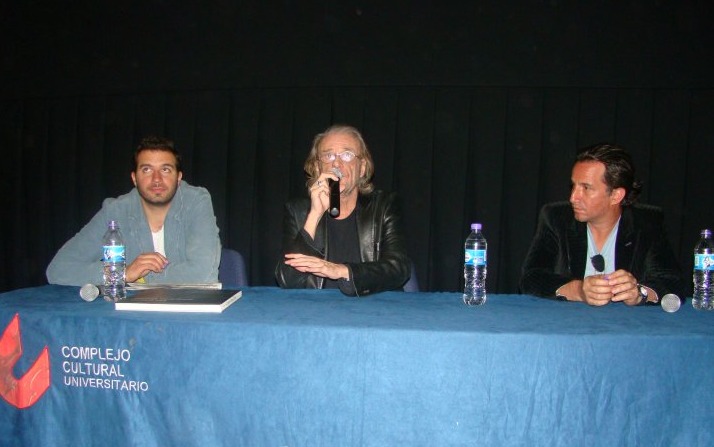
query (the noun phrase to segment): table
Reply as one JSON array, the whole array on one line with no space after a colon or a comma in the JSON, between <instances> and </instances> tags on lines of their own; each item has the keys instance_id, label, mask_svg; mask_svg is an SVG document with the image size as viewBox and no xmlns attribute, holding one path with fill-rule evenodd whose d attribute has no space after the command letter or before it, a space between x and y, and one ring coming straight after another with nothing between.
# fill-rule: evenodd
<instances>
[{"instance_id":1,"label":"table","mask_svg":"<svg viewBox=\"0 0 714 447\"><path fill-rule=\"evenodd\" d=\"M460 294L391 292L358 299L346 297L336 291L288 290L266 287L243 288L243 297L219 315L115 311L111 302L80 300L77 287L45 286L0 294L0 333L18 315L23 352L12 372L19 379L47 346L50 367L50 387L30 406L21 410L0 399L0 435L3 445L91 445L190 446L225 445L248 446L330 446L617 445L676 446L714 445L711 418L714 413L714 313L696 312L688 302L678 313L667 314L658 307L629 308L619 304L598 308L519 295L490 295L487 304L473 309L462 304Z\"/></svg>"}]
</instances>

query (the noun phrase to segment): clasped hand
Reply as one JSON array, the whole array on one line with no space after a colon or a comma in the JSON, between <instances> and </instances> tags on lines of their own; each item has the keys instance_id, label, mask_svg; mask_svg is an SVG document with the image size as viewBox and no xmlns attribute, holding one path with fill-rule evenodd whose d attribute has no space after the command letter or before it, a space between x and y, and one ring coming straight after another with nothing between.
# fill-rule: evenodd
<instances>
[{"instance_id":1,"label":"clasped hand","mask_svg":"<svg viewBox=\"0 0 714 447\"><path fill-rule=\"evenodd\" d=\"M623 302L630 306L639 304L641 300L637 285L637 281L630 272L621 269L609 274L603 274L595 275L584 278L582 285L582 292L583 300L588 304L596 306L601 306L611 302Z\"/></svg>"},{"instance_id":2,"label":"clasped hand","mask_svg":"<svg viewBox=\"0 0 714 447\"><path fill-rule=\"evenodd\" d=\"M146 253L142 253L136 257L134 261L130 264L127 267L125 275L127 282L134 282L146 276L151 272L160 273L168 266L169 262L166 257L157 252L148 252Z\"/></svg>"}]
</instances>

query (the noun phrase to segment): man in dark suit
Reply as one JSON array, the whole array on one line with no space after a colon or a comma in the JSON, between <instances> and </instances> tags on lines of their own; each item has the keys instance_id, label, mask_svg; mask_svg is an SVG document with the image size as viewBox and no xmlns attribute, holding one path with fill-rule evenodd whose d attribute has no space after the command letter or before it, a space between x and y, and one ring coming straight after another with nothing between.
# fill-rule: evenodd
<instances>
[{"instance_id":1,"label":"man in dark suit","mask_svg":"<svg viewBox=\"0 0 714 447\"><path fill-rule=\"evenodd\" d=\"M623 302L630 306L648 303L658 303L660 298L670 292L684 298L684 284L680 269L666 235L661 210L651 206L634 204L642 186L635 179L635 170L630 155L620 147L608 144L599 144L585 149L578 154L572 170L570 201L545 205L541 211L536 232L523 266L520 284L522 293L601 306L613 302Z\"/></svg>"}]
</instances>

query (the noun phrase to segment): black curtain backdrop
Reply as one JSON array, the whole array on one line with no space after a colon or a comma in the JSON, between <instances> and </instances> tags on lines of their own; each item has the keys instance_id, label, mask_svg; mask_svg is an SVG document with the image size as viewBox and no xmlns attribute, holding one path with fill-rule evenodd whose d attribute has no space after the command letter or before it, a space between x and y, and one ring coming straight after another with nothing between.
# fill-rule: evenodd
<instances>
[{"instance_id":1,"label":"black curtain backdrop","mask_svg":"<svg viewBox=\"0 0 714 447\"><path fill-rule=\"evenodd\" d=\"M302 165L314 135L332 123L348 123L361 129L375 159L377 187L401 193L412 255L422 289L456 291L462 286L463 242L471 222L482 222L489 245L488 290L497 293L516 292L521 267L542 203L568 198L570 169L577 148L603 141L617 142L632 151L645 189L640 201L664 207L669 235L685 274L692 269L692 251L700 229L714 226L714 212L709 187L714 150L714 92L711 81L711 7L703 2L615 2L588 6L562 5L558 2L467 2L463 5L329 2L306 5L302 2L217 2L213 5L169 4L160 1L132 2L110 8L90 2L67 4L43 1L0 7L3 40L0 95L0 136L3 215L0 219L0 291L43 284L45 267L58 248L90 219L104 199L130 190L130 159L138 140L149 133L173 137L184 158L184 179L211 191L223 244L245 254L251 285L274 285L273 270L279 257L283 202L305 192Z\"/></svg>"}]
</instances>

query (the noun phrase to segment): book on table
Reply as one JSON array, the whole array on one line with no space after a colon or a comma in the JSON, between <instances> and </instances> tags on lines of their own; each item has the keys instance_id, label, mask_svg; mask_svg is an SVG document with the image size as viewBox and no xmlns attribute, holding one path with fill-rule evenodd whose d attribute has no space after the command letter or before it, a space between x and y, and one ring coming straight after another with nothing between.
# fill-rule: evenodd
<instances>
[{"instance_id":1,"label":"book on table","mask_svg":"<svg viewBox=\"0 0 714 447\"><path fill-rule=\"evenodd\" d=\"M223 285L221 282L203 283L191 283L173 284L151 283L129 282L126 286L127 291L161 288L180 289L186 288L193 289L221 289Z\"/></svg>"},{"instance_id":2,"label":"book on table","mask_svg":"<svg viewBox=\"0 0 714 447\"><path fill-rule=\"evenodd\" d=\"M145 311L184 312L200 312L219 313L242 297L242 291L236 290L205 288L192 288L167 286L161 287L144 288L130 292L126 299L115 302L115 310Z\"/></svg>"}]
</instances>

